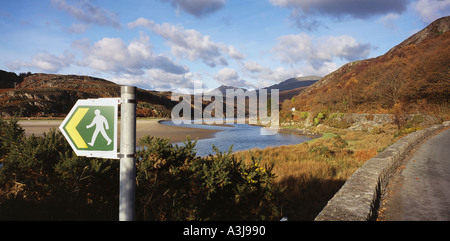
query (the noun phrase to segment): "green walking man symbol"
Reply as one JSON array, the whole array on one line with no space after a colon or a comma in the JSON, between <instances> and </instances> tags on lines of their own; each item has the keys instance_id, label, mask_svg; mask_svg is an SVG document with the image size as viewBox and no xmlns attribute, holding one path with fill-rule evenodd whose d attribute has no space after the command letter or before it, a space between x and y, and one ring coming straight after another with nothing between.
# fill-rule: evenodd
<instances>
[{"instance_id":1,"label":"green walking man symbol","mask_svg":"<svg viewBox=\"0 0 450 241\"><path fill-rule=\"evenodd\" d=\"M95 124L95 130L92 137L91 142L87 143L89 144L87 145L94 146L96 140L99 133L99 131L102 135L107 141L107 145L111 145L112 141L108 136L105 130L109 130L109 127L107 119L103 116L99 114L102 112L98 109L96 109L94 113L96 115L93 120L91 124L87 125L86 128L88 129L94 126Z\"/></svg>"}]
</instances>

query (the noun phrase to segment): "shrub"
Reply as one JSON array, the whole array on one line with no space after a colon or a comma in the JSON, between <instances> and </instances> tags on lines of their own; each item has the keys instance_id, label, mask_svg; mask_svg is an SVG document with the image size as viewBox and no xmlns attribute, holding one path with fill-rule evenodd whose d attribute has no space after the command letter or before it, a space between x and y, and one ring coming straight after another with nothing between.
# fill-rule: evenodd
<instances>
[{"instance_id":1,"label":"shrub","mask_svg":"<svg viewBox=\"0 0 450 241\"><path fill-rule=\"evenodd\" d=\"M317 116L315 117L313 121L314 121L313 124L315 126L319 125L322 121L323 120L325 119L325 115L323 113L319 112Z\"/></svg>"},{"instance_id":2,"label":"shrub","mask_svg":"<svg viewBox=\"0 0 450 241\"><path fill-rule=\"evenodd\" d=\"M348 146L348 142L339 135L338 135L334 137L333 138L333 145L335 148L342 149Z\"/></svg>"},{"instance_id":3,"label":"shrub","mask_svg":"<svg viewBox=\"0 0 450 241\"><path fill-rule=\"evenodd\" d=\"M215 146L216 155L211 155L207 157L196 157L195 152L195 142L188 139L182 146L172 146L167 139L154 138L148 136L141 139L142 150L138 152L139 159L137 168L139 219L146 220L269 220L277 218L277 202L280 191L271 183L274 178L271 167L261 167L258 160L254 158L252 164L248 166L231 154L231 149L227 152L220 152Z\"/></svg>"},{"instance_id":4,"label":"shrub","mask_svg":"<svg viewBox=\"0 0 450 241\"><path fill-rule=\"evenodd\" d=\"M340 129L346 129L350 127L352 125L348 121L343 118L344 117L344 113L331 113L328 118L323 121L324 124L329 126L332 127Z\"/></svg>"},{"instance_id":5,"label":"shrub","mask_svg":"<svg viewBox=\"0 0 450 241\"><path fill-rule=\"evenodd\" d=\"M60 132L54 129L42 136L36 136L24 137L21 142L13 143L5 158L3 166L0 170L0 219L11 220L17 219L24 220L112 220L117 217L116 213L118 208L117 196L118 188L118 165L114 162L75 156L69 145Z\"/></svg>"},{"instance_id":6,"label":"shrub","mask_svg":"<svg viewBox=\"0 0 450 241\"><path fill-rule=\"evenodd\" d=\"M0 160L8 153L10 149L13 144L19 142L24 136L24 131L20 125L18 123L18 119L16 118L11 118L11 119L7 121L3 120L0 116Z\"/></svg>"},{"instance_id":7,"label":"shrub","mask_svg":"<svg viewBox=\"0 0 450 241\"><path fill-rule=\"evenodd\" d=\"M303 120L306 120L308 117L309 113L307 112L300 112L300 115Z\"/></svg>"},{"instance_id":8,"label":"shrub","mask_svg":"<svg viewBox=\"0 0 450 241\"><path fill-rule=\"evenodd\" d=\"M412 133L420 130L424 128L422 127L413 127L409 128L403 128L394 134L394 137L398 137L411 134Z\"/></svg>"}]
</instances>

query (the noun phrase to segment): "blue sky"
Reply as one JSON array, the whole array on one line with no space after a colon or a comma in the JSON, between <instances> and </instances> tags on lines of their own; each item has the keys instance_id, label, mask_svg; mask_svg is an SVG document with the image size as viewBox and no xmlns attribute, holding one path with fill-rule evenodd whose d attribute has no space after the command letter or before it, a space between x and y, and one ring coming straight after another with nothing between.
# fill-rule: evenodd
<instances>
[{"instance_id":1,"label":"blue sky","mask_svg":"<svg viewBox=\"0 0 450 241\"><path fill-rule=\"evenodd\" d=\"M103 78L120 84L137 86L143 89L181 91L192 87L194 83L202 83L205 89L215 88L223 84L249 88L260 88L274 84L292 77L314 75L324 76L351 61L379 56L438 18L450 15L450 0L201 0L17 0L13 1L3 0L0 9L0 69L17 73L25 72L88 75Z\"/></svg>"}]
</instances>

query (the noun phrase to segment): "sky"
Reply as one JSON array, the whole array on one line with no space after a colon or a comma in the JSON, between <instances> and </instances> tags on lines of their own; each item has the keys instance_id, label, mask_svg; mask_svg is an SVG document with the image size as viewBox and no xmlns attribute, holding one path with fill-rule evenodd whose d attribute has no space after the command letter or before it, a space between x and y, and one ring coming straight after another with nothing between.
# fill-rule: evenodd
<instances>
[{"instance_id":1,"label":"sky","mask_svg":"<svg viewBox=\"0 0 450 241\"><path fill-rule=\"evenodd\" d=\"M0 69L17 73L27 72L38 73L87 75L105 79L123 85L131 85L150 90L184 92L196 85L209 90L224 85L254 89L266 87L293 77L313 75L325 76L348 62L380 56L410 36L419 31L438 18L450 15L450 0L140 0L1 0L0 11Z\"/></svg>"}]
</instances>

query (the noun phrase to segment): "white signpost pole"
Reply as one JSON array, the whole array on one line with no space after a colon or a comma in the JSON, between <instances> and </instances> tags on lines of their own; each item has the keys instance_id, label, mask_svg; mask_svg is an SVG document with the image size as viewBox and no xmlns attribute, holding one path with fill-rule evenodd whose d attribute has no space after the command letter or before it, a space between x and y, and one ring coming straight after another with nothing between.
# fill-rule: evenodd
<instances>
[{"instance_id":1,"label":"white signpost pole","mask_svg":"<svg viewBox=\"0 0 450 241\"><path fill-rule=\"evenodd\" d=\"M119 221L133 221L135 217L135 207L136 163L135 157L136 149L136 87L132 86L121 86L121 123L120 146L120 182L119 205Z\"/></svg>"}]
</instances>

